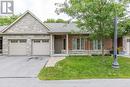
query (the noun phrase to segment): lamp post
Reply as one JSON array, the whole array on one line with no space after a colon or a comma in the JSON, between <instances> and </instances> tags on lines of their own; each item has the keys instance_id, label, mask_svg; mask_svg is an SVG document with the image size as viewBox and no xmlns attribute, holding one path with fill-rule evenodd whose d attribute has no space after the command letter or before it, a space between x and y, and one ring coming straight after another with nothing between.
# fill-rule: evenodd
<instances>
[{"instance_id":1,"label":"lamp post","mask_svg":"<svg viewBox=\"0 0 130 87\"><path fill-rule=\"evenodd\" d=\"M114 68L119 68L119 65L117 55L117 40L118 36L117 38L118 25L117 21L118 21L117 15L116 14L114 21L114 54L113 52L114 60L112 66Z\"/></svg>"},{"instance_id":2,"label":"lamp post","mask_svg":"<svg viewBox=\"0 0 130 87\"><path fill-rule=\"evenodd\" d=\"M119 65L117 55L117 43L118 33L117 35L118 27L118 21L116 7L114 3L115 10L115 14L114 25L114 50L113 54L114 60L112 64L112 67L115 68L119 68ZM115 0L115 4L117 2L118 3L120 2Z\"/></svg>"}]
</instances>

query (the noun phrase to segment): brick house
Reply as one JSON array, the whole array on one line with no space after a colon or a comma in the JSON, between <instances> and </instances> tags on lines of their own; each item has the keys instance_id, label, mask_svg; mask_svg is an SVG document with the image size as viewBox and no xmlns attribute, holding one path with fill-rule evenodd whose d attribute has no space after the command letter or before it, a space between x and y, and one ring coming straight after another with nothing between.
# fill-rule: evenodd
<instances>
[{"instance_id":1,"label":"brick house","mask_svg":"<svg viewBox=\"0 0 130 87\"><path fill-rule=\"evenodd\" d=\"M90 40L86 37L88 37L90 33L81 31L76 25L77 24L72 23L68 24L64 23L42 23L34 14L29 11L26 11L25 13L14 22L8 26L1 26L0 29L0 51L2 55L28 55L26 56L35 55L51 55L49 56L62 55L81 54L86 55L97 54L101 54L101 50L102 48L101 44L102 44L100 40ZM109 53L109 52L112 48L112 40L110 39L106 39L105 42L105 53Z\"/></svg>"}]
</instances>

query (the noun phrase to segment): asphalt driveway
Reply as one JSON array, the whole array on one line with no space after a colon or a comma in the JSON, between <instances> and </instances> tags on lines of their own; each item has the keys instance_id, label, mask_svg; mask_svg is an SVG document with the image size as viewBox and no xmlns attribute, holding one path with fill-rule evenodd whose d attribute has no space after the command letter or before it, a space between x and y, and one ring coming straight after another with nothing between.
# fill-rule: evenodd
<instances>
[{"instance_id":1,"label":"asphalt driveway","mask_svg":"<svg viewBox=\"0 0 130 87\"><path fill-rule=\"evenodd\" d=\"M37 77L38 74L41 69L46 63L49 58L50 57L45 56L35 57L16 56L7 57L5 56L0 56L0 78L33 78Z\"/></svg>"},{"instance_id":2,"label":"asphalt driveway","mask_svg":"<svg viewBox=\"0 0 130 87\"><path fill-rule=\"evenodd\" d=\"M0 87L130 87L130 79L95 79L77 80L62 80L44 81L40 81L37 77L36 79L38 72L39 74L40 69L44 66L49 58L50 57L8 57L0 56Z\"/></svg>"}]
</instances>

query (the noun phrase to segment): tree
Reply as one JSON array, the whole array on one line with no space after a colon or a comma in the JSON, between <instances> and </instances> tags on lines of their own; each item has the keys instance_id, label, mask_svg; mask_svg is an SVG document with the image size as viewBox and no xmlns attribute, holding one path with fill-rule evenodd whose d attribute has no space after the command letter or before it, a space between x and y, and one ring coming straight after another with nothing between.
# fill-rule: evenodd
<instances>
[{"instance_id":1,"label":"tree","mask_svg":"<svg viewBox=\"0 0 130 87\"><path fill-rule=\"evenodd\" d=\"M17 15L14 15L10 16L1 16L0 19L0 26L12 24L11 23L16 20L19 16Z\"/></svg>"},{"instance_id":2,"label":"tree","mask_svg":"<svg viewBox=\"0 0 130 87\"><path fill-rule=\"evenodd\" d=\"M123 35L125 35L130 34L130 19L127 19L119 23L119 25L121 29L122 31L123 29L122 33L123 31Z\"/></svg>"},{"instance_id":3,"label":"tree","mask_svg":"<svg viewBox=\"0 0 130 87\"><path fill-rule=\"evenodd\" d=\"M90 38L94 39L101 40L102 44L102 56L104 56L104 40L111 37L114 33L114 29L113 22L115 16L122 17L126 14L124 14L125 8L125 4L129 1L125 0L124 0L119 3L115 3L114 1L116 0L70 0L66 0L64 4L58 3L56 4L59 8L56 9L56 12L59 13L65 13L69 15L72 19L76 19L77 20L77 24L82 30L90 32Z\"/></svg>"},{"instance_id":4,"label":"tree","mask_svg":"<svg viewBox=\"0 0 130 87\"><path fill-rule=\"evenodd\" d=\"M66 21L62 19L58 19L57 18L56 23L66 23Z\"/></svg>"},{"instance_id":5,"label":"tree","mask_svg":"<svg viewBox=\"0 0 130 87\"><path fill-rule=\"evenodd\" d=\"M68 22L62 19L56 19L58 20L52 19L47 19L47 20L43 22L45 23L65 23Z\"/></svg>"},{"instance_id":6,"label":"tree","mask_svg":"<svg viewBox=\"0 0 130 87\"><path fill-rule=\"evenodd\" d=\"M55 19L47 19L47 20L43 22L47 23L55 23L56 22Z\"/></svg>"}]
</instances>

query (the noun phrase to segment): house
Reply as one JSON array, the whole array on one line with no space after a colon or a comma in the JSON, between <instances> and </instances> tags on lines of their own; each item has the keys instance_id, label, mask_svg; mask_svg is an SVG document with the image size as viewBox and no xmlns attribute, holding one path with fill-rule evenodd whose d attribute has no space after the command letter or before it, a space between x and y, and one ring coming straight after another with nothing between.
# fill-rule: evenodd
<instances>
[{"instance_id":1,"label":"house","mask_svg":"<svg viewBox=\"0 0 130 87\"><path fill-rule=\"evenodd\" d=\"M29 11L26 12L14 22L8 26L1 26L0 29L0 51L2 55L28 55L26 56L35 55L51 55L49 56L60 55L83 54L87 55L94 54L101 54L101 41L97 40L94 40L92 41L87 38L88 37L90 33L88 32L84 32L75 25L77 24L72 23L68 24L64 23L42 23L34 14ZM112 40L110 39L106 39L105 42L105 53L109 53L109 50L112 49Z\"/></svg>"},{"instance_id":2,"label":"house","mask_svg":"<svg viewBox=\"0 0 130 87\"><path fill-rule=\"evenodd\" d=\"M125 35L127 36L124 36L122 41L123 43L123 51L125 55L130 55L130 35Z\"/></svg>"}]
</instances>

